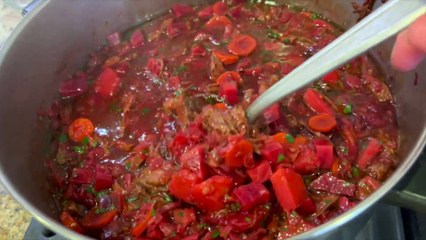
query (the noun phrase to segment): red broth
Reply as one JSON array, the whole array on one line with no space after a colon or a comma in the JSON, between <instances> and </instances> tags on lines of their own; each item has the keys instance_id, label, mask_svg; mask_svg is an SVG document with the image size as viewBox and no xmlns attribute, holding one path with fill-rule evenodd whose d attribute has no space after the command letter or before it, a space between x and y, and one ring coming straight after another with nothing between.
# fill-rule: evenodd
<instances>
[{"instance_id":1,"label":"red broth","mask_svg":"<svg viewBox=\"0 0 426 240\"><path fill-rule=\"evenodd\" d=\"M269 6L230 0L199 8L176 3L167 15L123 33L114 33L107 37L108 43L90 56L86 69L77 72L61 84L60 96L47 113L54 136L52 143L53 153L47 162L61 215L60 219L66 227L95 238L108 239L282 239L307 231L349 210L376 190L399 163L395 157L399 136L393 97L381 74L367 56L362 56L331 72L310 87L295 93L266 110L256 123L248 124L244 111L256 97L342 33L334 24L316 14L286 6Z\"/></svg>"}]
</instances>

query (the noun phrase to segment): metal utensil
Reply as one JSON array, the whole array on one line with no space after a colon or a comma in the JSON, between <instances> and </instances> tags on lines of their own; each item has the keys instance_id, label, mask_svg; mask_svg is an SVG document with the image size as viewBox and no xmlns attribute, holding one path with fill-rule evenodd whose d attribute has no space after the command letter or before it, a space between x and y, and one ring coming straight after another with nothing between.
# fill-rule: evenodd
<instances>
[{"instance_id":1,"label":"metal utensil","mask_svg":"<svg viewBox=\"0 0 426 240\"><path fill-rule=\"evenodd\" d=\"M393 0L385 4L373 12L334 41L306 61L289 74L284 77L261 95L251 104L247 110L247 116L250 121L254 121L264 110L272 104L278 101L287 95L297 90L318 79L327 73L367 50L387 39L406 27L420 16L426 13L426 0Z\"/></svg>"}]
</instances>

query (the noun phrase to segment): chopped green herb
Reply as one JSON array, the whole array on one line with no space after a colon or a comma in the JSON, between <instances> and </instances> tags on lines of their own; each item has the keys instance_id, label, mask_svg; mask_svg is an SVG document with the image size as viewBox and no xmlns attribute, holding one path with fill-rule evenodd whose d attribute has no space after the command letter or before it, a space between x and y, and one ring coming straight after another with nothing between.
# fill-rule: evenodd
<instances>
[{"instance_id":1,"label":"chopped green herb","mask_svg":"<svg viewBox=\"0 0 426 240\"><path fill-rule=\"evenodd\" d=\"M288 38L284 38L286 39L283 39L283 43L286 44L290 44L291 42L292 41Z\"/></svg>"},{"instance_id":2,"label":"chopped green herb","mask_svg":"<svg viewBox=\"0 0 426 240\"><path fill-rule=\"evenodd\" d=\"M280 163L284 161L285 160L285 156L283 154L279 154L277 159L277 163Z\"/></svg>"},{"instance_id":3,"label":"chopped green herb","mask_svg":"<svg viewBox=\"0 0 426 240\"><path fill-rule=\"evenodd\" d=\"M297 212L293 210L291 213L292 218L293 217L296 217L297 216Z\"/></svg>"},{"instance_id":4,"label":"chopped green herb","mask_svg":"<svg viewBox=\"0 0 426 240\"><path fill-rule=\"evenodd\" d=\"M109 111L113 113L121 113L123 111L122 108L120 108L118 103L117 102L113 102L109 107Z\"/></svg>"},{"instance_id":5,"label":"chopped green herb","mask_svg":"<svg viewBox=\"0 0 426 240\"><path fill-rule=\"evenodd\" d=\"M85 150L85 147L83 146L75 146L74 149L75 152L79 154L84 154Z\"/></svg>"},{"instance_id":6,"label":"chopped green herb","mask_svg":"<svg viewBox=\"0 0 426 240\"><path fill-rule=\"evenodd\" d=\"M149 152L149 150L147 149L143 149L141 152L142 154L147 155Z\"/></svg>"},{"instance_id":7,"label":"chopped green herb","mask_svg":"<svg viewBox=\"0 0 426 240\"><path fill-rule=\"evenodd\" d=\"M97 198L101 198L107 195L107 192L103 191L99 192L96 193Z\"/></svg>"},{"instance_id":8,"label":"chopped green herb","mask_svg":"<svg viewBox=\"0 0 426 240\"><path fill-rule=\"evenodd\" d=\"M352 104L346 104L343 110L344 113L347 114L351 114L352 112Z\"/></svg>"},{"instance_id":9,"label":"chopped green herb","mask_svg":"<svg viewBox=\"0 0 426 240\"><path fill-rule=\"evenodd\" d=\"M249 223L251 222L251 219L249 217L245 217L245 221Z\"/></svg>"},{"instance_id":10,"label":"chopped green herb","mask_svg":"<svg viewBox=\"0 0 426 240\"><path fill-rule=\"evenodd\" d=\"M87 80L88 85L93 85L95 83L95 79L92 78L92 79Z\"/></svg>"},{"instance_id":11,"label":"chopped green herb","mask_svg":"<svg viewBox=\"0 0 426 240\"><path fill-rule=\"evenodd\" d=\"M262 51L261 55L261 59L262 63L270 62L272 60L272 56L273 56L271 51L264 50L266 51Z\"/></svg>"},{"instance_id":12,"label":"chopped green herb","mask_svg":"<svg viewBox=\"0 0 426 240\"><path fill-rule=\"evenodd\" d=\"M232 211L235 212L236 212L240 211L241 207L239 203L232 203L230 206Z\"/></svg>"},{"instance_id":13,"label":"chopped green herb","mask_svg":"<svg viewBox=\"0 0 426 240\"><path fill-rule=\"evenodd\" d=\"M352 174L353 177L358 178L360 174L359 172L359 168L355 166L353 166L351 170Z\"/></svg>"},{"instance_id":14,"label":"chopped green herb","mask_svg":"<svg viewBox=\"0 0 426 240\"><path fill-rule=\"evenodd\" d=\"M184 216L184 212L182 211L180 211L177 213L180 218L182 218Z\"/></svg>"},{"instance_id":15,"label":"chopped green herb","mask_svg":"<svg viewBox=\"0 0 426 240\"><path fill-rule=\"evenodd\" d=\"M131 168L131 163L129 162L125 164L125 166L126 170L130 170Z\"/></svg>"},{"instance_id":16,"label":"chopped green herb","mask_svg":"<svg viewBox=\"0 0 426 240\"><path fill-rule=\"evenodd\" d=\"M137 196L135 196L127 198L127 202L130 202L128 203L136 201L138 198Z\"/></svg>"},{"instance_id":17,"label":"chopped green herb","mask_svg":"<svg viewBox=\"0 0 426 240\"><path fill-rule=\"evenodd\" d=\"M202 222L200 222L197 226L198 229L202 229L207 227L207 224L206 224Z\"/></svg>"},{"instance_id":18,"label":"chopped green herb","mask_svg":"<svg viewBox=\"0 0 426 240\"><path fill-rule=\"evenodd\" d=\"M319 18L319 15L315 13L312 13L311 16L312 19L316 19Z\"/></svg>"},{"instance_id":19,"label":"chopped green herb","mask_svg":"<svg viewBox=\"0 0 426 240\"><path fill-rule=\"evenodd\" d=\"M187 71L188 67L185 65L180 65L182 66L178 66L176 69L175 67L174 74L176 75L184 72Z\"/></svg>"},{"instance_id":20,"label":"chopped green herb","mask_svg":"<svg viewBox=\"0 0 426 240\"><path fill-rule=\"evenodd\" d=\"M348 148L345 146L340 146L340 150L346 155L348 154Z\"/></svg>"},{"instance_id":21,"label":"chopped green herb","mask_svg":"<svg viewBox=\"0 0 426 240\"><path fill-rule=\"evenodd\" d=\"M148 108L143 108L141 111L142 116L145 116L149 114L151 110Z\"/></svg>"},{"instance_id":22,"label":"chopped green herb","mask_svg":"<svg viewBox=\"0 0 426 240\"><path fill-rule=\"evenodd\" d=\"M211 234L211 238L213 239L216 238L220 236L220 232L217 230L216 230Z\"/></svg>"},{"instance_id":23,"label":"chopped green herb","mask_svg":"<svg viewBox=\"0 0 426 240\"><path fill-rule=\"evenodd\" d=\"M286 134L285 139L286 137L286 140L290 143L294 143L294 139L292 135L290 134Z\"/></svg>"},{"instance_id":24,"label":"chopped green herb","mask_svg":"<svg viewBox=\"0 0 426 240\"><path fill-rule=\"evenodd\" d=\"M87 146L90 142L90 140L86 135L86 138L85 136L81 142L83 146Z\"/></svg>"},{"instance_id":25,"label":"chopped green herb","mask_svg":"<svg viewBox=\"0 0 426 240\"><path fill-rule=\"evenodd\" d=\"M304 182L306 186L309 186L310 185L312 181L312 177L310 176L306 176L308 177L304 177Z\"/></svg>"},{"instance_id":26,"label":"chopped green herb","mask_svg":"<svg viewBox=\"0 0 426 240\"><path fill-rule=\"evenodd\" d=\"M91 142L91 146L94 148L97 147L98 143L96 140L94 140Z\"/></svg>"},{"instance_id":27,"label":"chopped green herb","mask_svg":"<svg viewBox=\"0 0 426 240\"><path fill-rule=\"evenodd\" d=\"M175 90L177 91L173 91L175 92L173 93L175 97L176 97L180 96L182 92L178 90Z\"/></svg>"},{"instance_id":28,"label":"chopped green herb","mask_svg":"<svg viewBox=\"0 0 426 240\"><path fill-rule=\"evenodd\" d=\"M105 208L97 208L95 211L96 214L101 214L105 213L109 211L109 209Z\"/></svg>"},{"instance_id":29,"label":"chopped green herb","mask_svg":"<svg viewBox=\"0 0 426 240\"><path fill-rule=\"evenodd\" d=\"M271 39L279 39L282 35L282 34L271 29L267 29L266 31L267 33L267 37Z\"/></svg>"},{"instance_id":30,"label":"chopped green herb","mask_svg":"<svg viewBox=\"0 0 426 240\"><path fill-rule=\"evenodd\" d=\"M173 202L173 200L172 196L171 196L168 194L167 193L164 197L164 200L167 202Z\"/></svg>"},{"instance_id":31,"label":"chopped green herb","mask_svg":"<svg viewBox=\"0 0 426 240\"><path fill-rule=\"evenodd\" d=\"M87 187L87 192L94 194L96 193L93 186L91 185Z\"/></svg>"},{"instance_id":32,"label":"chopped green herb","mask_svg":"<svg viewBox=\"0 0 426 240\"><path fill-rule=\"evenodd\" d=\"M59 136L59 141L60 143L64 143L68 141L68 137L67 134L63 133L62 132Z\"/></svg>"},{"instance_id":33,"label":"chopped green herb","mask_svg":"<svg viewBox=\"0 0 426 240\"><path fill-rule=\"evenodd\" d=\"M328 199L323 200L324 203L328 205L328 203L329 205L332 201Z\"/></svg>"},{"instance_id":34,"label":"chopped green herb","mask_svg":"<svg viewBox=\"0 0 426 240\"><path fill-rule=\"evenodd\" d=\"M286 226L285 226L281 229L286 232L288 231L288 227Z\"/></svg>"},{"instance_id":35,"label":"chopped green herb","mask_svg":"<svg viewBox=\"0 0 426 240\"><path fill-rule=\"evenodd\" d=\"M217 101L215 97L211 96L207 96L205 99L207 103L212 105L216 103Z\"/></svg>"},{"instance_id":36,"label":"chopped green herb","mask_svg":"<svg viewBox=\"0 0 426 240\"><path fill-rule=\"evenodd\" d=\"M151 212L151 214L154 218L156 215L156 210L154 208Z\"/></svg>"}]
</instances>

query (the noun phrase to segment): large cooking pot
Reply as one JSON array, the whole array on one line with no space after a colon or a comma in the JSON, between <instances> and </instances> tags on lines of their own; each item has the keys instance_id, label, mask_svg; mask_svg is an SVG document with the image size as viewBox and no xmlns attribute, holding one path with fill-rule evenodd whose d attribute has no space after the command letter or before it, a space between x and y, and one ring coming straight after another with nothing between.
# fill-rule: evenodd
<instances>
[{"instance_id":1,"label":"large cooking pot","mask_svg":"<svg viewBox=\"0 0 426 240\"><path fill-rule=\"evenodd\" d=\"M57 219L49 189L47 175L43 165L46 136L42 135L37 125L37 112L41 109L46 108L58 94L59 83L70 73L82 66L89 53L94 51L98 45L102 44L109 33L126 29L130 26L142 22L166 11L177 0L142 0L138 1L110 0L78 0L56 1L41 1L38 7L28 14L17 28L3 48L0 59L0 180L13 197L27 209L39 221L54 232L71 239L84 239L84 237L63 227ZM391 40L377 47L373 54L387 74L397 101L398 118L403 136L399 156L401 163L399 167L387 181L370 197L348 212L314 229L295 237L302 239L344 239L353 238L374 209L373 205L395 191L402 181L403 177L409 175L410 168L414 165L425 143L426 112L422 104L426 99L426 65L420 66L413 72L403 73L393 72L389 65L390 53L393 41ZM347 29L354 24L358 15L354 14L350 1L324 0L320 1L304 0L284 1L321 13ZM415 207L421 208L426 206L425 200L418 195L409 195L398 192L396 196L403 200L408 196L417 201ZM203 0L183 0L180 2L199 3Z\"/></svg>"}]
</instances>

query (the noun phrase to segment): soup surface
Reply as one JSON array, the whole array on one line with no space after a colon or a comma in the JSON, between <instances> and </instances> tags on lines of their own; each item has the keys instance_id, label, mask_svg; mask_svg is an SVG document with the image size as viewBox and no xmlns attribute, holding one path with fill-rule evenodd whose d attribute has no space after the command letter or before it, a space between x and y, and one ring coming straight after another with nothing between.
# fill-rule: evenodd
<instances>
[{"instance_id":1,"label":"soup surface","mask_svg":"<svg viewBox=\"0 0 426 240\"><path fill-rule=\"evenodd\" d=\"M328 74L307 89L297 92L266 110L254 124L249 124L244 111L256 97L341 34L341 30L317 14L287 6L270 6L235 0L202 7L195 7L179 4L174 5L168 14L123 33L114 33L107 37L109 43L91 55L85 69L77 72L62 82L59 92L61 96L43 116L48 119L53 133L51 154L46 165L50 171L62 223L70 229L99 239L282 239L307 231L349 210L376 190L398 164L395 158L399 138L393 98L381 75L367 56L362 56Z\"/></svg>"}]
</instances>

